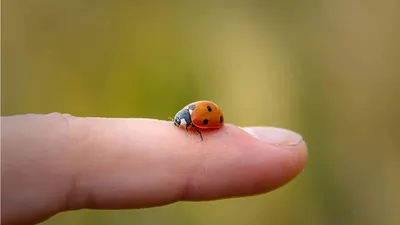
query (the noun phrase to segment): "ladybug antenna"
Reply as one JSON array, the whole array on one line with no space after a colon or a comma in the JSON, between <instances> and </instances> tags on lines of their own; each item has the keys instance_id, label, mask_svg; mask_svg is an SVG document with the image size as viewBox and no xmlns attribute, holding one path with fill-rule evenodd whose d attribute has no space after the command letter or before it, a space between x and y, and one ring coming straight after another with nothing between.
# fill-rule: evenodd
<instances>
[{"instance_id":1,"label":"ladybug antenna","mask_svg":"<svg viewBox=\"0 0 400 225\"><path fill-rule=\"evenodd\" d=\"M174 121L174 119L170 117L168 117L169 120Z\"/></svg>"}]
</instances>

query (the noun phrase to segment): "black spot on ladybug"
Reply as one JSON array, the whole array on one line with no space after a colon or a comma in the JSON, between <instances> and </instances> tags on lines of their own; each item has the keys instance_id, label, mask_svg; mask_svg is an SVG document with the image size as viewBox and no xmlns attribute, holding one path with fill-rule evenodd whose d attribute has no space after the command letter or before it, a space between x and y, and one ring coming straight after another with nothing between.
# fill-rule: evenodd
<instances>
[{"instance_id":1,"label":"black spot on ladybug","mask_svg":"<svg viewBox=\"0 0 400 225\"><path fill-rule=\"evenodd\" d=\"M209 119L204 119L203 122L204 125L207 125L209 121L207 120Z\"/></svg>"},{"instance_id":2,"label":"black spot on ladybug","mask_svg":"<svg viewBox=\"0 0 400 225\"><path fill-rule=\"evenodd\" d=\"M207 109L210 113L212 110L213 109L209 106L207 106Z\"/></svg>"},{"instance_id":3,"label":"black spot on ladybug","mask_svg":"<svg viewBox=\"0 0 400 225\"><path fill-rule=\"evenodd\" d=\"M220 123L223 123L224 121L223 116L220 116Z\"/></svg>"},{"instance_id":4,"label":"black spot on ladybug","mask_svg":"<svg viewBox=\"0 0 400 225\"><path fill-rule=\"evenodd\" d=\"M194 105L196 104L192 104L188 106L189 111L190 110L194 110L196 106Z\"/></svg>"}]
</instances>

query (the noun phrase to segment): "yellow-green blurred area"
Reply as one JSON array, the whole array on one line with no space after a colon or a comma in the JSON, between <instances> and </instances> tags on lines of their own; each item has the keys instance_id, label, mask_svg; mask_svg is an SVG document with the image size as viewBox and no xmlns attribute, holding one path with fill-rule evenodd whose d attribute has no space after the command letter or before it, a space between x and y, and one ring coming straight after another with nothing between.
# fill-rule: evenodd
<instances>
[{"instance_id":1,"label":"yellow-green blurred area","mask_svg":"<svg viewBox=\"0 0 400 225\"><path fill-rule=\"evenodd\" d=\"M146 117L166 120L191 101L208 99L223 107L226 122L242 126L279 126L302 133L309 147L309 161L303 172L286 186L265 195L209 202L179 203L151 209L110 211L85 210L62 213L44 221L44 225L61 224L164 224L179 225L193 224L246 225L250 224L359 225L400 225L400 150L398 142L400 138L400 1L391 0L373 1L340 0L334 1L110 1L72 0L68 1L40 0L2 0L2 115L60 112L77 116L110 117Z\"/></svg>"}]
</instances>

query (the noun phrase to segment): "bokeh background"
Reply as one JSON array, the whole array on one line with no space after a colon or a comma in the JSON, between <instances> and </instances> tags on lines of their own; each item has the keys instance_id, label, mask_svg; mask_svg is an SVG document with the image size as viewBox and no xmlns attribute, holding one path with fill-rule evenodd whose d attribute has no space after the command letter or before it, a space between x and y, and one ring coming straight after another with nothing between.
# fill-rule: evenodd
<instances>
[{"instance_id":1,"label":"bokeh background","mask_svg":"<svg viewBox=\"0 0 400 225\"><path fill-rule=\"evenodd\" d=\"M97 211L84 210L59 214L46 221L42 225L75 224L171 224L175 225L198 224L243 225L247 224L366 225L400 225L400 149L397 142L400 138L400 1L392 0L370 1L343 0L329 1L244 1L177 1L34 0L2 0L2 13L2 115L60 112L81 116L120 117L146 117L166 120L189 102L205 99L215 101L225 110L226 122L244 126L260 125L284 127L301 133L309 145L309 161L304 171L288 185L268 194L251 197L199 203L177 203L163 207L139 210Z\"/></svg>"}]
</instances>

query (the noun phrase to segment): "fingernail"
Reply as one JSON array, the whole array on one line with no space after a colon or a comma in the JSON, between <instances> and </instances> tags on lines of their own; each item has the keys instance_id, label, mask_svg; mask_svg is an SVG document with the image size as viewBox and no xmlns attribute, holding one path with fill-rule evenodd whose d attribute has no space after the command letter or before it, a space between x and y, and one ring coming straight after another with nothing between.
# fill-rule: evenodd
<instances>
[{"instance_id":1,"label":"fingernail","mask_svg":"<svg viewBox=\"0 0 400 225\"><path fill-rule=\"evenodd\" d=\"M278 145L295 146L300 144L303 140L302 136L297 133L282 128L270 127L245 127L244 130L262 141L271 144Z\"/></svg>"}]
</instances>

